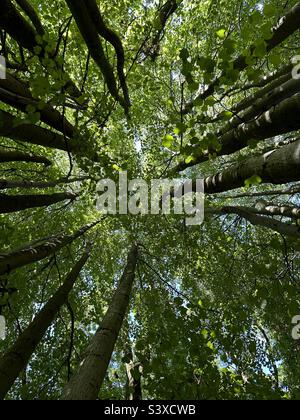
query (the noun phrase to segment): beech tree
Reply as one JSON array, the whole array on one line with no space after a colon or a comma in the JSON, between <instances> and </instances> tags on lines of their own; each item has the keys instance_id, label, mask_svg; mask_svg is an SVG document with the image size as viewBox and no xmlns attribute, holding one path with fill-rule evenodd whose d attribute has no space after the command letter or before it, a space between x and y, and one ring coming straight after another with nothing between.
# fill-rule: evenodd
<instances>
[{"instance_id":1,"label":"beech tree","mask_svg":"<svg viewBox=\"0 0 300 420\"><path fill-rule=\"evenodd\" d=\"M31 0L2 0L0 18L0 313L6 320L6 338L0 342L0 398L8 400L112 400L300 399L299 327L293 322L300 313L299 277L300 247L300 118L300 58L299 54L300 1L174 0L102 0L58 0L54 2ZM145 200L131 188L127 196L116 197L116 212L99 211L100 181L116 182L126 172L129 181L181 180L182 185L191 180L195 192L198 179L204 180L204 223L190 227L184 214L176 214L172 204L170 214L145 214ZM123 211L130 199L135 211Z\"/></svg>"},{"instance_id":2,"label":"beech tree","mask_svg":"<svg viewBox=\"0 0 300 420\"><path fill-rule=\"evenodd\" d=\"M76 264L66 279L64 283L49 301L28 327L19 337L14 346L7 351L0 360L1 381L0 398L3 399L10 388L25 366L34 351L62 305L66 303L69 294L82 268L86 262L89 256L89 252L85 252L81 259Z\"/></svg>"}]
</instances>

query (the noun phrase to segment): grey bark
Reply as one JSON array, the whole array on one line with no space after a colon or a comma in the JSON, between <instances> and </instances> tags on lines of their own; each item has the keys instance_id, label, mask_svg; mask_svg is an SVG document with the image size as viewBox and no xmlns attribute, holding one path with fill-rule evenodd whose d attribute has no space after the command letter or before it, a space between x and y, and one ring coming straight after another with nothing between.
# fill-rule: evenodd
<instances>
[{"instance_id":1,"label":"grey bark","mask_svg":"<svg viewBox=\"0 0 300 420\"><path fill-rule=\"evenodd\" d=\"M86 176L87 177L69 178L65 178L59 179L55 181L46 182L32 181L12 180L8 180L0 179L0 190L5 189L40 189L53 188L62 184L66 185L71 183L82 182L82 181L91 179L90 177Z\"/></svg>"},{"instance_id":2,"label":"grey bark","mask_svg":"<svg viewBox=\"0 0 300 420\"><path fill-rule=\"evenodd\" d=\"M102 384L121 328L126 313L129 305L130 296L135 276L135 271L138 251L136 246L133 246L129 254L127 264L120 282L105 316L100 327L91 341L84 354L79 367L64 390L62 400L96 400L98 396Z\"/></svg>"},{"instance_id":3,"label":"grey bark","mask_svg":"<svg viewBox=\"0 0 300 420\"><path fill-rule=\"evenodd\" d=\"M205 178L205 193L212 194L222 192L245 186L245 181L253 176L259 176L262 183L283 184L300 180L300 140L293 143L275 150L266 153L260 156L250 158L223 171L213 176Z\"/></svg>"},{"instance_id":4,"label":"grey bark","mask_svg":"<svg viewBox=\"0 0 300 420\"><path fill-rule=\"evenodd\" d=\"M300 238L300 227L293 224L288 224L268 217L262 216L255 214L247 208L229 206L225 206L221 208L214 208L206 209L206 214L225 214L223 215L231 214L235 214L243 218L248 221L253 225L257 226L261 226L270 229L283 235L291 237L298 239Z\"/></svg>"},{"instance_id":5,"label":"grey bark","mask_svg":"<svg viewBox=\"0 0 300 420\"><path fill-rule=\"evenodd\" d=\"M82 228L72 234L61 233L47 238L44 238L26 245L21 248L4 254L0 254L0 276L8 274L17 269L42 260L56 253L66 246L70 244L78 238L82 236L91 229L101 222L97 220L97 222L83 226Z\"/></svg>"}]
</instances>

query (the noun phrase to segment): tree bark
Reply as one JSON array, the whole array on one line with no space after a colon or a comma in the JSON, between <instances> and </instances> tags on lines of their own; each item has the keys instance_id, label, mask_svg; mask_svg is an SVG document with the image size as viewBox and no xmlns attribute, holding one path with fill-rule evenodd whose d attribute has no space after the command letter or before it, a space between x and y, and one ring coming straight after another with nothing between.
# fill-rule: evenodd
<instances>
[{"instance_id":1,"label":"tree bark","mask_svg":"<svg viewBox=\"0 0 300 420\"><path fill-rule=\"evenodd\" d=\"M252 157L217 174L206 178L205 181L205 194L212 194L226 191L245 186L245 181L253 176L259 176L261 179L261 183L283 184L300 180L300 140L293 143L257 157Z\"/></svg>"},{"instance_id":2,"label":"tree bark","mask_svg":"<svg viewBox=\"0 0 300 420\"><path fill-rule=\"evenodd\" d=\"M22 211L26 209L45 207L67 200L74 200L76 197L76 195L69 193L56 193L49 195L42 195L38 194L34 195L10 195L0 194L0 214L4 214Z\"/></svg>"},{"instance_id":3,"label":"tree bark","mask_svg":"<svg viewBox=\"0 0 300 420\"><path fill-rule=\"evenodd\" d=\"M223 196L219 196L219 198L233 199L251 197L249 198L256 197L279 196L282 195L289 195L291 196L300 193L300 187L296 185L296 186L289 188L272 190L268 190L257 192L248 192L236 194L227 195Z\"/></svg>"},{"instance_id":4,"label":"tree bark","mask_svg":"<svg viewBox=\"0 0 300 420\"><path fill-rule=\"evenodd\" d=\"M22 152L16 151L9 151L5 149L0 149L0 163L11 162L27 162L40 163L45 165L46 166L51 166L51 161L44 157Z\"/></svg>"},{"instance_id":5,"label":"tree bark","mask_svg":"<svg viewBox=\"0 0 300 420\"><path fill-rule=\"evenodd\" d=\"M130 106L131 106L124 68L125 64L125 54L123 46L121 40L117 34L110 28L106 25L98 7L96 0L86 0L85 3L88 10L90 16L100 36L101 36L113 46L115 50L117 58L117 70L120 83L122 89L125 102L126 106L126 112L128 113Z\"/></svg>"},{"instance_id":6,"label":"tree bark","mask_svg":"<svg viewBox=\"0 0 300 420\"><path fill-rule=\"evenodd\" d=\"M8 112L0 111L0 136L7 137L16 140L42 146L53 149L75 152L76 153L78 146L73 139L65 139L63 135L57 133L41 127L28 123L25 119L22 123L22 120L18 119Z\"/></svg>"},{"instance_id":7,"label":"tree bark","mask_svg":"<svg viewBox=\"0 0 300 420\"><path fill-rule=\"evenodd\" d=\"M16 0L17 4L19 5L29 18L34 26L38 34L42 36L45 34L45 31L38 16L38 15L35 10L27 0Z\"/></svg>"},{"instance_id":8,"label":"tree bark","mask_svg":"<svg viewBox=\"0 0 300 420\"><path fill-rule=\"evenodd\" d=\"M41 239L24 246L21 248L5 254L0 254L0 276L8 274L17 269L42 260L59 251L64 247L71 243L101 222L99 221L86 225L74 233L69 235L65 234L65 233Z\"/></svg>"},{"instance_id":9,"label":"tree bark","mask_svg":"<svg viewBox=\"0 0 300 420\"><path fill-rule=\"evenodd\" d=\"M30 324L19 337L15 343L3 356L0 360L0 398L2 401L27 364L48 329L54 320L61 307L67 302L68 296L73 287L76 280L79 274L89 257L91 251L87 250L73 268L62 285Z\"/></svg>"},{"instance_id":10,"label":"tree bark","mask_svg":"<svg viewBox=\"0 0 300 420\"><path fill-rule=\"evenodd\" d=\"M17 10L10 0L1 0L0 27L10 34L17 42L25 48L34 53L34 47L37 45L36 38L37 33L33 28L23 17Z\"/></svg>"},{"instance_id":11,"label":"tree bark","mask_svg":"<svg viewBox=\"0 0 300 420\"><path fill-rule=\"evenodd\" d=\"M87 155L86 151L88 151L88 159L104 164L112 163L111 159L103 154L98 154L94 149L93 144L85 144L85 139L77 137L71 138L67 138L63 135L58 133L27 122L26 120L21 121L9 113L0 110L0 136L6 137L15 140L28 143L42 146L48 148L60 150L67 152L80 157Z\"/></svg>"},{"instance_id":12,"label":"tree bark","mask_svg":"<svg viewBox=\"0 0 300 420\"><path fill-rule=\"evenodd\" d=\"M41 100L33 98L30 91L26 85L7 72L6 75L6 79L0 79L0 100L5 103L23 112L27 112L26 109L28 105L30 105L36 108L37 112L39 112L41 117L41 121L64 134L68 137L73 137L74 133L74 128L67 119L51 106L52 105L47 104L41 109L37 108L40 101Z\"/></svg>"},{"instance_id":13,"label":"tree bark","mask_svg":"<svg viewBox=\"0 0 300 420\"><path fill-rule=\"evenodd\" d=\"M293 224L290 225L274 219L267 217L258 215L253 213L253 211L247 208L230 206L225 206L221 208L214 208L206 209L206 214L235 214L249 221L252 225L261 226L270 229L283 235L292 237L298 239L300 238L300 227Z\"/></svg>"},{"instance_id":14,"label":"tree bark","mask_svg":"<svg viewBox=\"0 0 300 420\"><path fill-rule=\"evenodd\" d=\"M264 78L256 84L252 85L247 85L241 89L243 91L251 88L251 86L262 89L257 90L257 92L238 103L234 105L231 110L236 113L237 113L251 106L255 102L269 93L274 89L286 82L292 78L292 72L294 65L290 64L283 67L277 72L266 78Z\"/></svg>"},{"instance_id":15,"label":"tree bark","mask_svg":"<svg viewBox=\"0 0 300 420\"><path fill-rule=\"evenodd\" d=\"M232 129L237 127L243 122L248 122L253 119L275 106L279 103L288 98L299 92L300 86L300 79L291 79L276 87L272 89L273 90L263 97L257 99L251 106L236 116L232 118L229 122L218 134L219 136L225 134Z\"/></svg>"},{"instance_id":16,"label":"tree bark","mask_svg":"<svg viewBox=\"0 0 300 420\"><path fill-rule=\"evenodd\" d=\"M251 213L259 215L270 216L281 216L293 219L300 219L300 207L295 206L281 205L276 205L272 203L268 203L258 202L256 206L254 208L250 207L251 208L247 207L244 209L250 213Z\"/></svg>"},{"instance_id":17,"label":"tree bark","mask_svg":"<svg viewBox=\"0 0 300 420\"><path fill-rule=\"evenodd\" d=\"M142 400L141 374L140 370L142 367L140 363L138 362L135 363L133 353L131 348L129 348L126 357L129 361L125 364L126 370L127 379L126 388L126 400Z\"/></svg>"},{"instance_id":18,"label":"tree bark","mask_svg":"<svg viewBox=\"0 0 300 420\"><path fill-rule=\"evenodd\" d=\"M0 28L5 30L18 44L33 53L35 48L38 44L36 38L38 34L36 30L19 12L14 5L10 0L1 0ZM73 82L69 77L69 79L66 83L65 88L69 88L71 97L78 98L82 95L82 93ZM46 55L43 48L40 57ZM57 64L58 69L61 67Z\"/></svg>"},{"instance_id":19,"label":"tree bark","mask_svg":"<svg viewBox=\"0 0 300 420\"><path fill-rule=\"evenodd\" d=\"M300 95L299 93L281 102L276 106L264 113L259 117L251 122L245 123L223 135L219 139L222 148L220 152L218 152L213 148L202 153L194 159L191 163L181 162L175 169L175 171L182 171L190 167L206 161L208 160L211 153L215 153L220 156L232 154L248 146L248 142L251 140L261 141L275 136L284 134L295 131L300 129L300 121L299 117L300 107Z\"/></svg>"},{"instance_id":20,"label":"tree bark","mask_svg":"<svg viewBox=\"0 0 300 420\"><path fill-rule=\"evenodd\" d=\"M79 30L84 40L93 59L100 69L110 92L113 98L123 106L127 113L127 105L124 99L119 94L117 84L112 67L105 54L97 29L90 14L86 4L81 0L66 0L69 8L75 20Z\"/></svg>"},{"instance_id":21,"label":"tree bark","mask_svg":"<svg viewBox=\"0 0 300 420\"><path fill-rule=\"evenodd\" d=\"M273 30L273 35L271 39L265 41L266 45L267 52L269 52L283 42L297 30L300 28L300 1L294 6L286 14L286 15L281 18L278 24ZM216 79L206 90L197 97L195 101L199 99L203 100L214 94L215 90L219 86L221 77L225 75L222 74L222 76ZM247 68L247 61L245 56L240 56L235 60L234 65L234 69L241 71ZM187 105L183 113L189 113L194 105L194 101L193 101ZM251 46L250 49L252 53L255 49L255 46Z\"/></svg>"},{"instance_id":22,"label":"tree bark","mask_svg":"<svg viewBox=\"0 0 300 420\"><path fill-rule=\"evenodd\" d=\"M128 257L128 261L118 287L113 297L112 301L100 327L91 341L85 352L81 363L78 369L64 390L62 400L96 400L107 370L125 315L129 305L130 296L135 276L135 270L137 262L138 249L135 244L131 250Z\"/></svg>"},{"instance_id":23,"label":"tree bark","mask_svg":"<svg viewBox=\"0 0 300 420\"><path fill-rule=\"evenodd\" d=\"M43 182L35 181L31 181L11 180L13 181L8 180L0 179L0 190L5 189L42 189L53 188L62 184L66 185L67 184L75 183L76 182L80 182L91 179L91 177L87 176L86 177L70 178L69 179L65 178L59 179L55 181Z\"/></svg>"}]
</instances>

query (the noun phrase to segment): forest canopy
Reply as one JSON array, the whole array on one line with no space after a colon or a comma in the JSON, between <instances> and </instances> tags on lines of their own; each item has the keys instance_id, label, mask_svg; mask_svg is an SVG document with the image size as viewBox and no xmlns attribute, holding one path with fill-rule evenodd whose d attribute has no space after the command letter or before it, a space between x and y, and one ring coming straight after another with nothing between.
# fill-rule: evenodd
<instances>
[{"instance_id":1,"label":"forest canopy","mask_svg":"<svg viewBox=\"0 0 300 420\"><path fill-rule=\"evenodd\" d=\"M300 2L289 0L99 0L0 0L0 395L1 400L300 400L300 96ZM97 204L107 189L98 189L103 179L117 184L124 173L131 180L182 180L196 193L197 181L202 179L204 222L190 226L184 214L145 211L144 196L136 200L133 211L129 212L123 195L116 202L116 212L100 211ZM159 205L163 209L163 193Z\"/></svg>"}]
</instances>

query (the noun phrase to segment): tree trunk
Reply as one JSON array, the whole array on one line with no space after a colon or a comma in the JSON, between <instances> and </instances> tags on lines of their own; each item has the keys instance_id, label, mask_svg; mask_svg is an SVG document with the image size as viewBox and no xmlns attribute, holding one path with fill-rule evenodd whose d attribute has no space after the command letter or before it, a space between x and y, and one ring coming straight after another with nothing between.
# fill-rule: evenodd
<instances>
[{"instance_id":1,"label":"tree trunk","mask_svg":"<svg viewBox=\"0 0 300 420\"><path fill-rule=\"evenodd\" d=\"M83 226L83 227L71 235L61 234L47 238L44 238L27 245L20 249L11 252L7 254L0 254L0 275L8 274L14 270L42 260L56 253L64 247L83 235L95 226L101 222L97 220L97 222Z\"/></svg>"},{"instance_id":2,"label":"tree trunk","mask_svg":"<svg viewBox=\"0 0 300 420\"><path fill-rule=\"evenodd\" d=\"M17 3L23 10L30 19L35 28L39 35L43 36L45 33L45 31L38 16L38 15L35 10L30 4L27 0L16 0Z\"/></svg>"},{"instance_id":3,"label":"tree trunk","mask_svg":"<svg viewBox=\"0 0 300 420\"><path fill-rule=\"evenodd\" d=\"M261 87L261 89L257 90L254 94L250 96L238 103L233 105L232 110L235 114L253 105L254 102L268 94L274 89L288 81L292 78L292 71L294 66L292 63L282 68L277 72L266 78L264 77L261 81L256 84L246 86L242 88L243 91L249 89L253 88L257 88Z\"/></svg>"},{"instance_id":4,"label":"tree trunk","mask_svg":"<svg viewBox=\"0 0 300 420\"><path fill-rule=\"evenodd\" d=\"M81 157L85 155L86 149L88 152L88 158L96 162L101 162L103 165L111 162L110 158L106 156L102 153L101 156L94 151L92 143L88 144L85 139L77 137L67 138L63 135L45 128L32 124L28 124L26 120L21 121L9 113L0 110L0 136L6 137L15 140L28 143L42 146L48 148L60 150L72 153L73 155Z\"/></svg>"},{"instance_id":5,"label":"tree trunk","mask_svg":"<svg viewBox=\"0 0 300 420\"><path fill-rule=\"evenodd\" d=\"M177 171L182 171L187 168L206 161L208 160L211 153L215 153L220 156L232 154L248 146L249 140L254 140L261 141L275 136L284 134L295 131L300 129L300 121L299 117L300 107L300 93L291 97L281 102L276 106L272 108L253 121L239 125L236 129L234 129L219 137L219 142L222 148L220 152L217 152L214 147L200 154L190 163L182 162L174 169Z\"/></svg>"},{"instance_id":6,"label":"tree trunk","mask_svg":"<svg viewBox=\"0 0 300 420\"><path fill-rule=\"evenodd\" d=\"M59 179L55 181L44 182L40 181L21 181L17 180L13 181L8 180L0 179L0 190L5 189L13 189L17 188L22 189L40 189L53 188L62 184L66 185L67 184L79 182L92 179L90 177L86 176L87 177L69 178L70 179L65 178Z\"/></svg>"},{"instance_id":7,"label":"tree trunk","mask_svg":"<svg viewBox=\"0 0 300 420\"><path fill-rule=\"evenodd\" d=\"M300 219L300 207L283 205L275 205L271 203L268 203L258 202L254 208L252 207L241 207L244 209L248 212L251 213L259 215L270 216L281 216L293 219Z\"/></svg>"},{"instance_id":8,"label":"tree trunk","mask_svg":"<svg viewBox=\"0 0 300 420\"><path fill-rule=\"evenodd\" d=\"M28 124L26 121L22 122L11 114L0 110L0 136L7 137L16 140L42 146L53 149L74 152L76 153L77 145L73 139L65 139L63 135L57 133L47 129L32 124Z\"/></svg>"},{"instance_id":9,"label":"tree trunk","mask_svg":"<svg viewBox=\"0 0 300 420\"><path fill-rule=\"evenodd\" d=\"M126 359L129 361L125 364L126 370L127 379L126 388L126 400L142 400L141 374L141 370L142 366L139 362L134 363L134 358L133 353L131 348L127 352Z\"/></svg>"},{"instance_id":10,"label":"tree trunk","mask_svg":"<svg viewBox=\"0 0 300 420\"><path fill-rule=\"evenodd\" d=\"M25 48L34 53L34 48L37 44L36 39L37 34L33 28L23 17L17 10L10 0L1 0L0 27L10 34L17 42Z\"/></svg>"},{"instance_id":11,"label":"tree trunk","mask_svg":"<svg viewBox=\"0 0 300 420\"><path fill-rule=\"evenodd\" d=\"M44 207L67 200L74 200L76 197L76 195L69 193L58 193L50 195L16 195L12 196L1 194L0 197L0 214L3 214L17 212L27 209L34 208Z\"/></svg>"},{"instance_id":12,"label":"tree trunk","mask_svg":"<svg viewBox=\"0 0 300 420\"><path fill-rule=\"evenodd\" d=\"M41 116L41 121L53 128L65 134L71 138L74 134L74 127L70 124L68 120L50 105L46 104L42 109L38 109L38 106L40 99L33 98L29 88L25 83L19 80L8 72L6 72L6 79L0 79L0 97L1 101L23 112L26 112L26 106L31 105L37 109Z\"/></svg>"},{"instance_id":13,"label":"tree trunk","mask_svg":"<svg viewBox=\"0 0 300 420\"><path fill-rule=\"evenodd\" d=\"M243 122L248 122L251 120L256 118L282 101L290 97L299 92L300 88L300 79L292 79L290 75L290 80L289 80L275 88L265 96L258 99L248 108L239 114L232 118L229 122L225 127L221 129L219 135L223 135L225 134L234 128L236 128Z\"/></svg>"},{"instance_id":14,"label":"tree trunk","mask_svg":"<svg viewBox=\"0 0 300 420\"><path fill-rule=\"evenodd\" d=\"M0 163L9 162L30 162L39 163L43 164L47 166L51 166L51 161L44 157L22 152L16 151L8 151L5 149L0 149Z\"/></svg>"},{"instance_id":15,"label":"tree trunk","mask_svg":"<svg viewBox=\"0 0 300 420\"><path fill-rule=\"evenodd\" d=\"M65 304L77 278L79 274L89 257L90 251L86 251L74 267L67 277L64 283L53 296L39 313L28 327L19 337L16 342L4 355L0 360L0 399L3 399L23 370L42 339L47 330L54 320L61 307Z\"/></svg>"},{"instance_id":16,"label":"tree trunk","mask_svg":"<svg viewBox=\"0 0 300 420\"><path fill-rule=\"evenodd\" d=\"M300 1L295 6L286 13L286 15L281 18L277 26L273 30L273 35L270 39L265 41L266 45L267 52L272 50L283 42L297 30L300 28ZM197 97L195 101L199 99L203 100L214 94L215 90L219 86L222 75L221 77L216 79L206 90ZM247 63L246 57L242 55L235 60L234 65L234 69L241 71L247 68L248 64ZM194 105L194 101L193 101L187 105L183 113L189 113ZM255 49L255 46L251 46L250 49L252 53Z\"/></svg>"},{"instance_id":17,"label":"tree trunk","mask_svg":"<svg viewBox=\"0 0 300 420\"><path fill-rule=\"evenodd\" d=\"M66 0L70 10L75 20L79 30L84 40L93 59L100 69L102 73L110 93L114 99L118 102L127 110L127 106L123 98L121 98L118 92L117 84L113 69L105 54L97 29L90 14L86 4L81 0Z\"/></svg>"},{"instance_id":18,"label":"tree trunk","mask_svg":"<svg viewBox=\"0 0 300 420\"><path fill-rule=\"evenodd\" d=\"M38 44L36 38L38 33L35 29L22 15L16 8L13 3L9 0L1 0L0 28L5 30L19 45L33 53L35 48ZM65 88L69 87L71 96L75 98L79 98L82 94L73 81L69 77L69 79L66 83ZM46 52L42 47L40 57L44 58ZM56 62L58 70L60 67Z\"/></svg>"},{"instance_id":19,"label":"tree trunk","mask_svg":"<svg viewBox=\"0 0 300 420\"><path fill-rule=\"evenodd\" d=\"M128 261L118 287L113 297L112 301L100 327L91 341L84 354L83 359L78 369L65 389L62 398L64 400L97 400L99 392L105 376L124 318L129 305L130 296L135 276L135 270L137 262L138 250L135 244L131 250L128 257Z\"/></svg>"},{"instance_id":20,"label":"tree trunk","mask_svg":"<svg viewBox=\"0 0 300 420\"><path fill-rule=\"evenodd\" d=\"M251 197L249 198L258 197L278 196L283 195L289 195L291 196L300 193L300 187L296 184L295 186L285 189L268 190L257 192L246 192L237 194L233 194L229 195L220 196L218 197L222 199L224 198L233 199Z\"/></svg>"},{"instance_id":21,"label":"tree trunk","mask_svg":"<svg viewBox=\"0 0 300 420\"><path fill-rule=\"evenodd\" d=\"M219 173L213 176L205 178L205 193L212 194L226 191L245 186L245 181L255 175L260 177L263 183L282 184L300 180L300 140L267 153L261 156L250 158Z\"/></svg>"}]
</instances>

